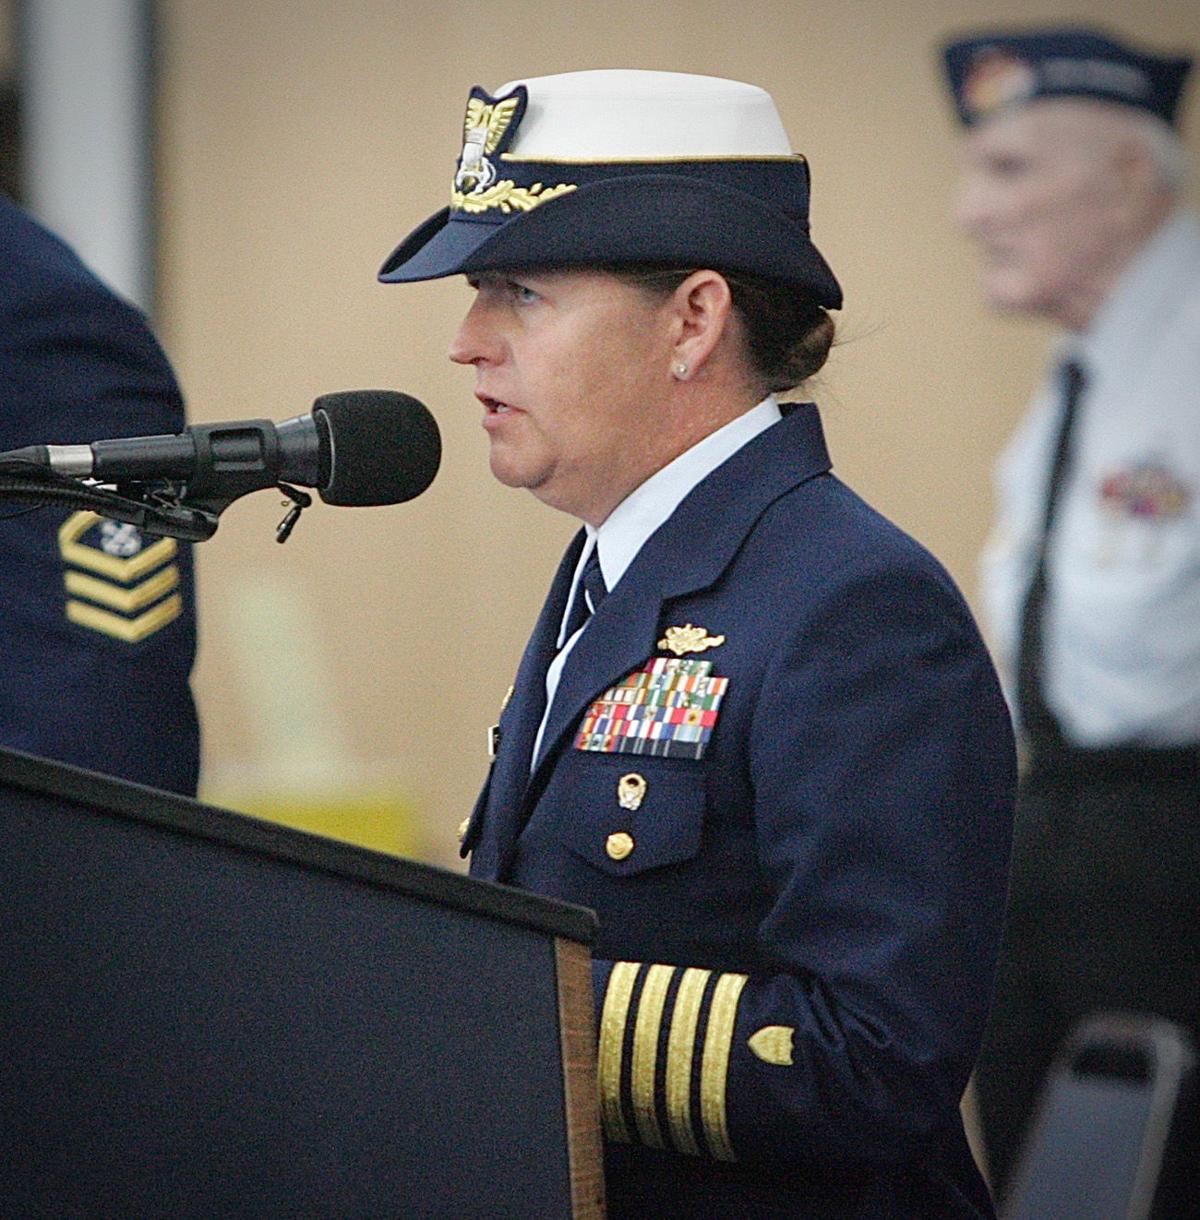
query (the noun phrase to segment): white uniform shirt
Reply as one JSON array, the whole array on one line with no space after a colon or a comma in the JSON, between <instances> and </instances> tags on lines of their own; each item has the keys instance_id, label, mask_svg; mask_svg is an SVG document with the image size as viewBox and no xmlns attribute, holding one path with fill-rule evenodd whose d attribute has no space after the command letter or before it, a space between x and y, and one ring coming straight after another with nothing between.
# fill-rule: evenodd
<instances>
[{"instance_id":1,"label":"white uniform shirt","mask_svg":"<svg viewBox=\"0 0 1200 1220\"><path fill-rule=\"evenodd\" d=\"M1088 748L1120 744L1171 745L1200 742L1200 218L1183 210L1172 216L1134 259L1087 332L1064 339L1059 359L1075 356L1082 360L1087 378L1073 433L1070 476L1061 493L1048 559L1049 580L1043 636L1045 642L1044 695L1069 741ZM997 466L998 521L982 562L983 595L1003 676L1013 705L1021 609L1036 557L1051 452L1062 416L1055 363Z\"/></svg>"},{"instance_id":2,"label":"white uniform shirt","mask_svg":"<svg viewBox=\"0 0 1200 1220\"><path fill-rule=\"evenodd\" d=\"M586 525L587 536L574 573L572 598L568 598L558 639L559 652L548 668L546 679L546 708L533 750L531 764L538 759L542 736L565 661L586 624L567 639L563 639L573 597L582 596L579 576L594 547L599 547L599 562L607 591L612 591L647 540L671 515L693 488L758 434L783 418L777 401L773 395L685 451L628 495L598 528Z\"/></svg>"}]
</instances>

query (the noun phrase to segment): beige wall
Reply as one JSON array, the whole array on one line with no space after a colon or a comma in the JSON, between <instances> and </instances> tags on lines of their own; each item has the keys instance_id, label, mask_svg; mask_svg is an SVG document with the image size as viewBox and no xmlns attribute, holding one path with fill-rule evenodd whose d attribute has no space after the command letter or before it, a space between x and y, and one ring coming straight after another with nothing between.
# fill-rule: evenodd
<instances>
[{"instance_id":1,"label":"beige wall","mask_svg":"<svg viewBox=\"0 0 1200 1220\"><path fill-rule=\"evenodd\" d=\"M774 93L794 143L814 164L814 236L844 283L841 343L819 387L838 473L937 552L973 597L974 561L989 518L988 469L1040 365L1045 336L1038 327L987 317L974 295L972 254L945 220L954 171L953 130L934 59L939 35L983 22L1084 17L1133 33L1128 3L809 2L728 3L724 0L623 0L608 4L274 0L165 0L162 4L162 332L198 420L300 414L324 391L369 386L400 387L429 403L444 430L445 460L435 487L412 505L370 510L313 508L285 548L272 541L279 501L263 492L230 508L215 539L200 549L202 652L196 681L205 724L208 794L238 806L261 793L379 790L385 803L408 798L429 815L423 842L403 847L443 862L486 769L484 741L572 522L491 481L470 372L449 366L443 352L468 293L460 282L380 287L374 271L395 242L446 198L468 87L580 67L629 66L681 70L752 80ZM1200 44L1196 0L1143 5L1142 35L1165 44ZM1194 149L1200 136L1200 90L1192 90L1188 128Z\"/></svg>"}]
</instances>

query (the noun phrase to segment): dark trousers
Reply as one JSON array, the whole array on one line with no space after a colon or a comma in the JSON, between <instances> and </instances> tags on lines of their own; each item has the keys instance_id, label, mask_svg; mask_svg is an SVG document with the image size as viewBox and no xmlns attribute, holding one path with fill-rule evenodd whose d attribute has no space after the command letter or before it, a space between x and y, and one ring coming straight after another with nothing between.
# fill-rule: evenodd
<instances>
[{"instance_id":1,"label":"dark trousers","mask_svg":"<svg viewBox=\"0 0 1200 1220\"><path fill-rule=\"evenodd\" d=\"M1097 1011L1121 1009L1158 1015L1182 1024L1196 1039L1200 1013L1200 751L1061 751L1031 766L1021 785L1015 834L1009 912L992 1015L976 1074L981 1119L996 1195L1002 1197L1040 1088L1056 1049L1079 1019ZM1193 1103L1174 1138L1157 1216L1198 1215L1200 1143L1194 1142L1197 1124Z\"/></svg>"}]
</instances>

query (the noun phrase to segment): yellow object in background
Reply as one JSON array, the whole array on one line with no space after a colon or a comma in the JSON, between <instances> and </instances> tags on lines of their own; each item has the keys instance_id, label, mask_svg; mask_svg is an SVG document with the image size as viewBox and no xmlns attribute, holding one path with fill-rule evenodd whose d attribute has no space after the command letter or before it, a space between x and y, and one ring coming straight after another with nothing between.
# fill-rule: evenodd
<instances>
[{"instance_id":1,"label":"yellow object in background","mask_svg":"<svg viewBox=\"0 0 1200 1220\"><path fill-rule=\"evenodd\" d=\"M266 789L256 792L204 791L202 795L206 802L301 830L406 858L422 858L425 849L419 816L413 804L394 787L380 786L356 791L328 791L288 792L282 788Z\"/></svg>"},{"instance_id":2,"label":"yellow object in background","mask_svg":"<svg viewBox=\"0 0 1200 1220\"><path fill-rule=\"evenodd\" d=\"M406 771L401 759L372 757L371 743L354 742L344 706L331 696L338 688L334 655L339 637L324 628L294 571L282 564L275 569L259 570L238 585L235 596L209 606L206 622L225 639L230 678L236 683L238 740L244 755L237 762L202 766L201 790L204 801L291 827L398 856L421 859L428 848L422 814L400 776Z\"/></svg>"}]
</instances>

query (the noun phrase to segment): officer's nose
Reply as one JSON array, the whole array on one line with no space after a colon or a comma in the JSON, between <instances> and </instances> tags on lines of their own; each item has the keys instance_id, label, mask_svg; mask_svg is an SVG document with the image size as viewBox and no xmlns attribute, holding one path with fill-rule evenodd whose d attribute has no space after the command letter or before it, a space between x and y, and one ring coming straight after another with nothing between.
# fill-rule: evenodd
<instances>
[{"instance_id":1,"label":"officer's nose","mask_svg":"<svg viewBox=\"0 0 1200 1220\"><path fill-rule=\"evenodd\" d=\"M497 358L498 342L493 329L489 324L487 311L482 297L477 295L450 344L448 355L451 361L462 364L477 364L481 362L494 362Z\"/></svg>"},{"instance_id":2,"label":"officer's nose","mask_svg":"<svg viewBox=\"0 0 1200 1220\"><path fill-rule=\"evenodd\" d=\"M962 231L973 237L979 237L991 222L994 214L994 203L989 192L977 173L967 170L962 172L952 195L951 216L954 224Z\"/></svg>"}]
</instances>

